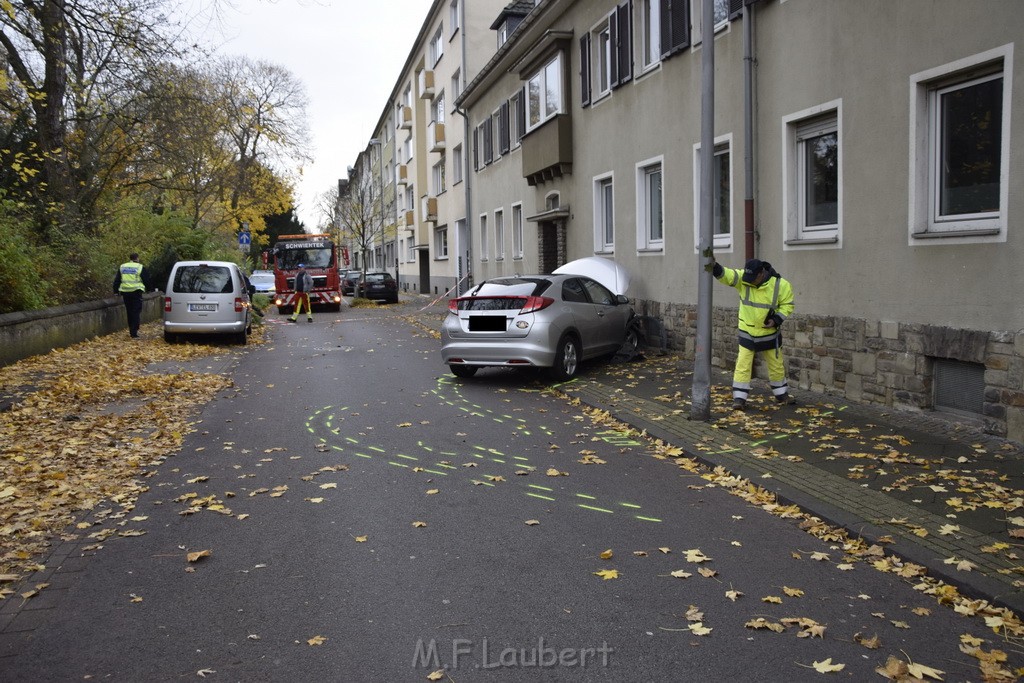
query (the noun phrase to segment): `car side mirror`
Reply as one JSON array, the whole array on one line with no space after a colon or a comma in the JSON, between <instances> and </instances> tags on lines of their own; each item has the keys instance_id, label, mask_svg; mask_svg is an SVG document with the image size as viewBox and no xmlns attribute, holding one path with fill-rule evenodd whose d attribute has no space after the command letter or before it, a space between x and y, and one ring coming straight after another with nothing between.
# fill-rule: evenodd
<instances>
[{"instance_id":1,"label":"car side mirror","mask_svg":"<svg viewBox=\"0 0 1024 683\"><path fill-rule=\"evenodd\" d=\"M620 294L615 296L615 300L616 304L620 305L629 303L629 298L624 295Z\"/></svg>"}]
</instances>

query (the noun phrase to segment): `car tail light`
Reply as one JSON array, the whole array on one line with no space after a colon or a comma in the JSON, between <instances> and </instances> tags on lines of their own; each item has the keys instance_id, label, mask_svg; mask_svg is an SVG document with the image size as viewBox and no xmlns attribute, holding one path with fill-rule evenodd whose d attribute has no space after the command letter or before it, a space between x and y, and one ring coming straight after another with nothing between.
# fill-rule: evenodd
<instances>
[{"instance_id":1,"label":"car tail light","mask_svg":"<svg viewBox=\"0 0 1024 683\"><path fill-rule=\"evenodd\" d=\"M519 314L532 313L542 310L554 303L554 299L550 297L538 296L529 296Z\"/></svg>"},{"instance_id":2,"label":"car tail light","mask_svg":"<svg viewBox=\"0 0 1024 683\"><path fill-rule=\"evenodd\" d=\"M242 298L235 298L234 303L234 308L235 312L242 312L244 309L244 304Z\"/></svg>"},{"instance_id":3,"label":"car tail light","mask_svg":"<svg viewBox=\"0 0 1024 683\"><path fill-rule=\"evenodd\" d=\"M172 298L168 295L165 299L164 311L167 312L171 312L172 310Z\"/></svg>"},{"instance_id":4,"label":"car tail light","mask_svg":"<svg viewBox=\"0 0 1024 683\"><path fill-rule=\"evenodd\" d=\"M458 315L459 307L459 303L460 299L456 298L454 299L450 299L448 303L448 309L449 313L454 315Z\"/></svg>"}]
</instances>

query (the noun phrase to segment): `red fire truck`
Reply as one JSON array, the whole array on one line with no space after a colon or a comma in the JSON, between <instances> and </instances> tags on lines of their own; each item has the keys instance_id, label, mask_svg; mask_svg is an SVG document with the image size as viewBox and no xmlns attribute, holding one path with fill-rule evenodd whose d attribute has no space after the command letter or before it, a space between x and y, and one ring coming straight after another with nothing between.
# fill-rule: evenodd
<instances>
[{"instance_id":1,"label":"red fire truck","mask_svg":"<svg viewBox=\"0 0 1024 683\"><path fill-rule=\"evenodd\" d=\"M287 314L292 311L294 295L294 279L301 263L313 279L313 290L309 293L312 306L340 311L342 296L338 267L338 253L333 241L328 234L281 235L271 251L275 280L276 295L274 302L280 314Z\"/></svg>"}]
</instances>

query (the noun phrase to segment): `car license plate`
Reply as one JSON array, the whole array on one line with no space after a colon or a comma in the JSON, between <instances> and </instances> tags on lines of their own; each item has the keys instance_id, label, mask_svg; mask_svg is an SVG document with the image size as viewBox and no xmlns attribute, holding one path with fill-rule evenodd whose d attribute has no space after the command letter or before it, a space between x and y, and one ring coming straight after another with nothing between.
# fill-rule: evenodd
<instances>
[{"instance_id":1,"label":"car license plate","mask_svg":"<svg viewBox=\"0 0 1024 683\"><path fill-rule=\"evenodd\" d=\"M217 310L216 304L208 303L201 304L189 304L189 310L192 312L212 312Z\"/></svg>"},{"instance_id":2,"label":"car license plate","mask_svg":"<svg viewBox=\"0 0 1024 683\"><path fill-rule=\"evenodd\" d=\"M502 332L506 331L507 321L506 316L485 315L478 315L469 317L469 330L473 332Z\"/></svg>"}]
</instances>

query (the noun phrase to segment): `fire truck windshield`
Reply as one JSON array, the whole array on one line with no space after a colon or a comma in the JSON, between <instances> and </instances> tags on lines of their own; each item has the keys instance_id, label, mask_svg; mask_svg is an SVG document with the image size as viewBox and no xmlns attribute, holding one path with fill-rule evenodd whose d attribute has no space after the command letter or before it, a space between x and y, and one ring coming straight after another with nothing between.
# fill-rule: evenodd
<instances>
[{"instance_id":1,"label":"fire truck windshield","mask_svg":"<svg viewBox=\"0 0 1024 683\"><path fill-rule=\"evenodd\" d=\"M289 245L285 248L278 251L277 260L278 268L286 270L295 270L299 264L303 264L308 268L328 268L332 262L332 245L320 243L304 243L300 245Z\"/></svg>"}]
</instances>

